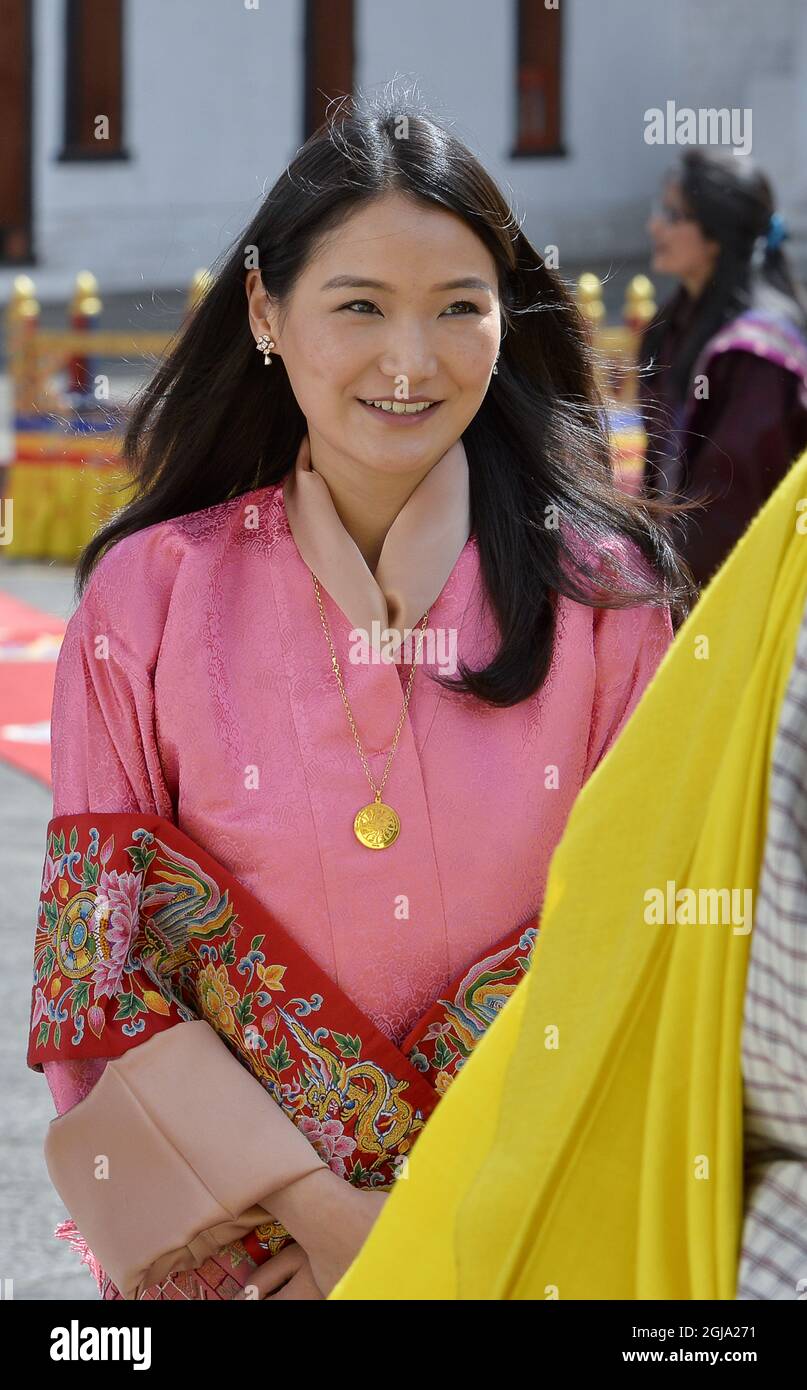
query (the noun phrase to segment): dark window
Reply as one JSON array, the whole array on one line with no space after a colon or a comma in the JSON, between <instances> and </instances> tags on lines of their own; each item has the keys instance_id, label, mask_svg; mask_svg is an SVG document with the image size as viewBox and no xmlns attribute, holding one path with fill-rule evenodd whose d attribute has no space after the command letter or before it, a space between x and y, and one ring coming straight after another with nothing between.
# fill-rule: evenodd
<instances>
[{"instance_id":1,"label":"dark window","mask_svg":"<svg viewBox=\"0 0 807 1390\"><path fill-rule=\"evenodd\" d=\"M0 0L0 171L0 264L20 264L33 259L31 224L31 65L32 61L31 10L29 0Z\"/></svg>"},{"instance_id":2,"label":"dark window","mask_svg":"<svg viewBox=\"0 0 807 1390\"><path fill-rule=\"evenodd\" d=\"M517 0L516 112L516 139L512 154L516 156L565 154L562 144L562 42L561 3L555 8L548 8L544 0Z\"/></svg>"},{"instance_id":3,"label":"dark window","mask_svg":"<svg viewBox=\"0 0 807 1390\"><path fill-rule=\"evenodd\" d=\"M324 120L329 102L335 97L352 95L354 75L354 12L353 0L306 0L305 13L304 96L303 127L305 140Z\"/></svg>"},{"instance_id":4,"label":"dark window","mask_svg":"<svg viewBox=\"0 0 807 1390\"><path fill-rule=\"evenodd\" d=\"M60 158L64 160L124 159L128 157L124 145L123 118L123 0L66 0L65 69L65 125L64 146Z\"/></svg>"}]
</instances>

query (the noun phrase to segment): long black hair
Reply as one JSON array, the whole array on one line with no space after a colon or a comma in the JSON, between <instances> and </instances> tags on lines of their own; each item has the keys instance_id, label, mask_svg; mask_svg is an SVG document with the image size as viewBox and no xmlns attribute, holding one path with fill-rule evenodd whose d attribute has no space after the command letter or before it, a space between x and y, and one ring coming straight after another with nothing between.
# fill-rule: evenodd
<instances>
[{"instance_id":1,"label":"long black hair","mask_svg":"<svg viewBox=\"0 0 807 1390\"><path fill-rule=\"evenodd\" d=\"M704 236L719 243L720 248L713 272L697 301L686 336L669 370L672 393L680 402L687 396L697 359L704 345L724 324L750 308L764 310L795 325L803 333L807 333L807 297L797 281L781 241L776 235L769 236L772 215L776 212L774 191L765 173L747 156L737 157L729 149L693 148L683 151L676 167L666 176L678 183L685 211L696 220ZM645 331L640 356L642 369L657 359L669 320L688 297L683 285L663 304Z\"/></svg>"},{"instance_id":2,"label":"long black hair","mask_svg":"<svg viewBox=\"0 0 807 1390\"><path fill-rule=\"evenodd\" d=\"M669 603L676 614L689 603L693 591L656 514L667 509L624 496L615 485L606 412L595 385L588 329L568 289L531 246L498 188L466 146L419 105L410 90L398 97L394 82L373 98L342 98L276 181L247 228L222 257L209 288L183 326L164 360L137 397L121 451L136 483L134 497L97 532L78 560L77 590L80 595L98 558L118 539L155 523L210 507L254 489L279 483L291 469L307 426L280 358L267 373L250 331L245 294L245 249L257 247L263 287L282 307L322 236L360 207L393 191L458 214L489 249L497 265L504 334L498 366L482 405L462 436L469 464L472 519L486 591L498 624L502 644L486 668L474 672L461 662L459 678L435 677L440 683L501 707L517 704L543 685L552 660L559 593L597 608ZM583 558L583 548L614 537L634 544L650 566L632 563L630 546L604 559L602 572Z\"/></svg>"}]
</instances>

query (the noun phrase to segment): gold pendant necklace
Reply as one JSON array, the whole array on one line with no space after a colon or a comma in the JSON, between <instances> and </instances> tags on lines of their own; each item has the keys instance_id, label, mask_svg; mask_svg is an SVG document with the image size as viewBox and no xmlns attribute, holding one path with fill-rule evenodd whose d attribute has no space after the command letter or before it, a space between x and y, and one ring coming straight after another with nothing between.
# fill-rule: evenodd
<instances>
[{"instance_id":1,"label":"gold pendant necklace","mask_svg":"<svg viewBox=\"0 0 807 1390\"><path fill-rule=\"evenodd\" d=\"M386 848L396 840L400 830L400 821L396 812L387 804L382 801L380 791L378 791L373 802L360 809L354 819L354 832L358 840L368 848L377 849Z\"/></svg>"},{"instance_id":2,"label":"gold pendant necklace","mask_svg":"<svg viewBox=\"0 0 807 1390\"><path fill-rule=\"evenodd\" d=\"M428 609L422 620L418 644L404 698L402 710L381 781L376 787L368 766L345 690L337 657L334 649L321 598L319 583L316 575L311 571L322 623L330 651L332 666L347 714L365 774L374 792L374 800L361 808L355 815L353 827L357 840L368 848L378 850L386 848L396 840L400 831L400 820L394 809L382 800L382 791L387 779L407 710L429 614Z\"/></svg>"}]
</instances>

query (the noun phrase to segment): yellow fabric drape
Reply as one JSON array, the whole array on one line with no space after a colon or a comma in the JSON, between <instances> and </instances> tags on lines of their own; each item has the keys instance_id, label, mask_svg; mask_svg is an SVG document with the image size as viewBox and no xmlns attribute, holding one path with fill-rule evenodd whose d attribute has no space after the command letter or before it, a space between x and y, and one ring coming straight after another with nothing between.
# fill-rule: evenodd
<instances>
[{"instance_id":1,"label":"yellow fabric drape","mask_svg":"<svg viewBox=\"0 0 807 1390\"><path fill-rule=\"evenodd\" d=\"M622 736L581 792L551 865L541 929L531 969L431 1117L366 1244L332 1294L332 1299L729 1299L735 1296L743 1208L741 1033L750 921L742 925L741 893L730 921L705 906L697 924L646 921L649 890L686 890L757 889L765 836L768 778L775 732L807 594L807 541L798 502L807 498L807 453L785 478L683 625Z\"/></svg>"}]
</instances>

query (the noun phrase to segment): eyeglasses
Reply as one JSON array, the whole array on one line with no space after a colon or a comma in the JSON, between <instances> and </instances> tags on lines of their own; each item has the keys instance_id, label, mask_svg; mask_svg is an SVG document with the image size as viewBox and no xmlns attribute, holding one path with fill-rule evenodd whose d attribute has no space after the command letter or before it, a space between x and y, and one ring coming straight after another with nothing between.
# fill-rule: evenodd
<instances>
[{"instance_id":1,"label":"eyeglasses","mask_svg":"<svg viewBox=\"0 0 807 1390\"><path fill-rule=\"evenodd\" d=\"M657 200L652 203L651 212L652 217L660 219L671 225L676 225L682 222L694 220L692 216L684 211L670 206L659 200Z\"/></svg>"}]
</instances>

